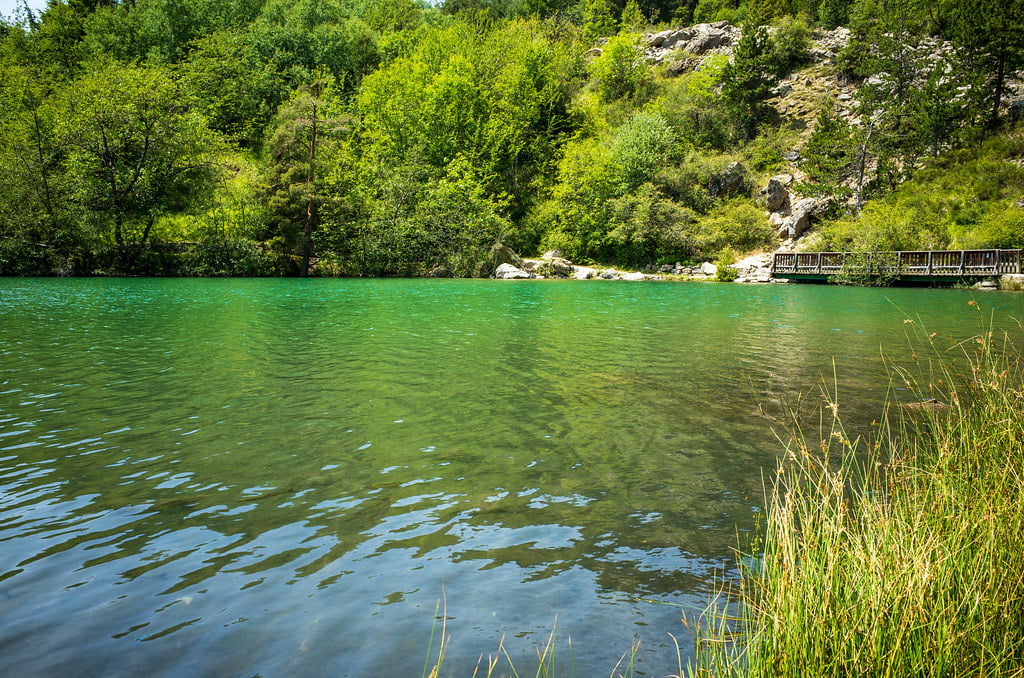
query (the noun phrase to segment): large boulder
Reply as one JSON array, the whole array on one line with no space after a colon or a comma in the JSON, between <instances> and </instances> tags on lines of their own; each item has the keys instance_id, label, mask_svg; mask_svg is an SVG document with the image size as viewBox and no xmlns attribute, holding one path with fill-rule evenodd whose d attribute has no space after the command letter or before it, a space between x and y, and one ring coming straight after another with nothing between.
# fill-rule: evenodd
<instances>
[{"instance_id":1,"label":"large boulder","mask_svg":"<svg viewBox=\"0 0 1024 678\"><path fill-rule=\"evenodd\" d=\"M747 187L747 170L740 162L732 162L721 173L711 177L709 188L709 193L713 196L720 196L727 197L744 193Z\"/></svg>"},{"instance_id":2,"label":"large boulder","mask_svg":"<svg viewBox=\"0 0 1024 678\"><path fill-rule=\"evenodd\" d=\"M509 263L502 263L496 268L494 277L500 279L527 279L535 277L534 275L515 266Z\"/></svg>"},{"instance_id":3,"label":"large boulder","mask_svg":"<svg viewBox=\"0 0 1024 678\"><path fill-rule=\"evenodd\" d=\"M502 264L509 264L516 268L522 268L523 264L523 260L517 253L507 246L502 244L497 244L492 247L486 260L481 263L478 275L485 276L494 276L498 267Z\"/></svg>"},{"instance_id":4,"label":"large boulder","mask_svg":"<svg viewBox=\"0 0 1024 678\"><path fill-rule=\"evenodd\" d=\"M695 70L701 65L701 59L698 57L684 57L671 60L667 67L668 73L673 76L678 76Z\"/></svg>"},{"instance_id":5,"label":"large boulder","mask_svg":"<svg viewBox=\"0 0 1024 678\"><path fill-rule=\"evenodd\" d=\"M559 277L563 278L573 276L574 267L571 262L561 257L553 257L543 261L535 267L534 271L538 274L548 277Z\"/></svg>"},{"instance_id":6,"label":"large boulder","mask_svg":"<svg viewBox=\"0 0 1024 678\"><path fill-rule=\"evenodd\" d=\"M761 192L765 197L766 207L769 212L785 212L789 210L790 206L790 197L789 192L779 177L772 177L766 186Z\"/></svg>"},{"instance_id":7,"label":"large boulder","mask_svg":"<svg viewBox=\"0 0 1024 678\"><path fill-rule=\"evenodd\" d=\"M778 232L779 237L791 239L799 238L810 226L812 218L822 212L827 207L827 203L813 198L805 198L800 200L793 206L791 215L784 220Z\"/></svg>"},{"instance_id":8,"label":"large boulder","mask_svg":"<svg viewBox=\"0 0 1024 678\"><path fill-rule=\"evenodd\" d=\"M595 269L587 267L576 267L575 272L573 276L576 280L588 280L595 276L596 272Z\"/></svg>"},{"instance_id":9,"label":"large boulder","mask_svg":"<svg viewBox=\"0 0 1024 678\"><path fill-rule=\"evenodd\" d=\"M680 28L663 31L649 36L647 40L649 46L652 47L666 49L672 49L680 43L684 43L690 40L694 37L695 33L692 29L686 28Z\"/></svg>"},{"instance_id":10,"label":"large boulder","mask_svg":"<svg viewBox=\"0 0 1024 678\"><path fill-rule=\"evenodd\" d=\"M712 50L721 47L730 46L734 43L735 39L734 35L729 31L706 24L701 24L694 27L697 31L696 35L685 43L682 49L699 56L706 54Z\"/></svg>"}]
</instances>

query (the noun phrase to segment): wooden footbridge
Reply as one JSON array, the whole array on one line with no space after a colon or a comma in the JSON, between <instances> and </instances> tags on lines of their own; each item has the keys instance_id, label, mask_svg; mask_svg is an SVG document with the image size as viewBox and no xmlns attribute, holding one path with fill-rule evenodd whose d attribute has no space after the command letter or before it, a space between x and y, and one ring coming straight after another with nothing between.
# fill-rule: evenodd
<instances>
[{"instance_id":1,"label":"wooden footbridge","mask_svg":"<svg viewBox=\"0 0 1024 678\"><path fill-rule=\"evenodd\" d=\"M784 279L824 279L851 274L883 277L904 281L935 281L993 277L1022 273L1021 249L986 249L982 250L954 250L932 251L779 253L775 253L772 268L772 277Z\"/></svg>"}]
</instances>

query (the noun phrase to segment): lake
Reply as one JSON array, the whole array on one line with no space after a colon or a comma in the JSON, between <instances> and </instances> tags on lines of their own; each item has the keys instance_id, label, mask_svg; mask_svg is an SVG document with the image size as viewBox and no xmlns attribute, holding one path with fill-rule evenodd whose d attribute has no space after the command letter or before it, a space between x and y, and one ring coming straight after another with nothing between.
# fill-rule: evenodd
<instances>
[{"instance_id":1,"label":"lake","mask_svg":"<svg viewBox=\"0 0 1024 678\"><path fill-rule=\"evenodd\" d=\"M377 280L0 279L0 657L23 676L422 676L436 617L444 610L450 639L442 675L470 676L478 658L505 648L523 676L535 673L537 650L554 631L564 675L607 675L636 639L638 675L663 676L676 671L675 635L685 656L693 650L680 614L697 614L722 578L735 573L735 547L762 511L762 486L782 448L786 408L822 403L821 385L838 383L840 408L855 427L868 427L889 391L882 355L912 365L908 333L936 334L934 344L945 349L990 324L1019 333L1024 294L954 290L841 288L824 286L546 281Z\"/></svg>"}]
</instances>

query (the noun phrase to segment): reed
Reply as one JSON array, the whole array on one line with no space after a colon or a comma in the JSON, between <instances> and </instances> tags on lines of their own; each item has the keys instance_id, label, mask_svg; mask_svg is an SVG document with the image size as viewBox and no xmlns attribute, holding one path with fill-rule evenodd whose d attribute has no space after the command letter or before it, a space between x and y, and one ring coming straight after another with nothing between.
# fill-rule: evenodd
<instances>
[{"instance_id":1,"label":"reed","mask_svg":"<svg viewBox=\"0 0 1024 678\"><path fill-rule=\"evenodd\" d=\"M576 678L577 674L571 637L566 640L564 649L559 646L557 619L544 643L536 648L537 657L534 671L529 672L517 665L505 647L504 636L495 651L478 659L470 678L525 678L529 676L536 678ZM423 678L439 678L446 675L463 675L461 667L457 670L445 669L445 662L450 638L447 631L447 615L446 602L438 601L423 671ZM634 678L636 655L639 649L639 642L634 640L628 653L624 654L612 669L608 678ZM433 643L440 625L440 637L436 649Z\"/></svg>"},{"instance_id":2,"label":"reed","mask_svg":"<svg viewBox=\"0 0 1024 678\"><path fill-rule=\"evenodd\" d=\"M908 407L893 400L869 434L852 438L844 428L835 389L826 391L817 434L796 429L767 488L768 509L751 557L741 559L741 576L691 627L698 651L688 670L689 676L1011 676L1024 675L1024 396L1019 360L1008 339L997 344L989 330L950 349L940 349L934 335L918 334L914 342L923 357L909 368L892 368L893 385L909 387L923 401Z\"/></svg>"}]
</instances>

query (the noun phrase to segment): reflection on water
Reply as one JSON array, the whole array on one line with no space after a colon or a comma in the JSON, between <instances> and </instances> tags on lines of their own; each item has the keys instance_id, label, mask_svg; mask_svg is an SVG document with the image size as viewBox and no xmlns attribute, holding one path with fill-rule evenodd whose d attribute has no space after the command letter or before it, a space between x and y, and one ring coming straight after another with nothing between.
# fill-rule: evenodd
<instances>
[{"instance_id":1,"label":"reflection on water","mask_svg":"<svg viewBox=\"0 0 1024 678\"><path fill-rule=\"evenodd\" d=\"M27 675L413 675L421 673L437 601L445 597L452 639L447 668L461 676L501 641L527 668L557 619L560 636L572 635L577 675L606 674L638 636L642 672L662 676L676 666L669 632L686 640L677 605L700 608L716 576L730 566L738 531L749 530L759 507L762 470L771 468L779 448L768 413L815 392L837 367L844 407L870 418L886 392L880 347L905 357L904 319L915 318L948 342L977 331L967 292L778 286L454 281L216 280L3 280L0 291L0 654ZM1019 295L982 296L1000 324L1022 315Z\"/></svg>"}]
</instances>

